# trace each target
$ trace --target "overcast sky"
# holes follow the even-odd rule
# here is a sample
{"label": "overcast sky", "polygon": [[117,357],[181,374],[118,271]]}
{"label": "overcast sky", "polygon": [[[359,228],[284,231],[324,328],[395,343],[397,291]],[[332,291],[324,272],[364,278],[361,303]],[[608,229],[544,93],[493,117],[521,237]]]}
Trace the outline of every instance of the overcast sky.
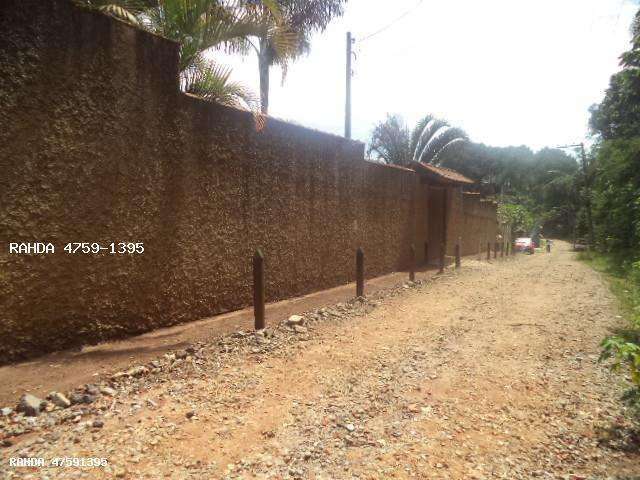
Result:
{"label": "overcast sky", "polygon": [[[366,142],[374,125],[389,113],[400,113],[410,126],[426,113],[434,113],[465,129],[474,141],[499,146],[525,144],[535,149],[580,141],[586,137],[589,106],[600,101],[612,74],[618,70],[618,56],[629,47],[629,27],[637,6],[630,0],[456,0],[349,0],[344,17],[333,22],[326,31],[313,37],[310,54],[292,65],[283,87],[279,69],[272,69],[270,114],[313,128],[342,135],[344,131],[345,63],[345,33],[351,30],[356,39],[353,86],[353,137]],[[216,56],[234,67],[233,76],[258,92],[257,61],[253,55],[242,60]],[[408,15],[381,33],[364,41],[359,40],[391,23],[408,11]]]}

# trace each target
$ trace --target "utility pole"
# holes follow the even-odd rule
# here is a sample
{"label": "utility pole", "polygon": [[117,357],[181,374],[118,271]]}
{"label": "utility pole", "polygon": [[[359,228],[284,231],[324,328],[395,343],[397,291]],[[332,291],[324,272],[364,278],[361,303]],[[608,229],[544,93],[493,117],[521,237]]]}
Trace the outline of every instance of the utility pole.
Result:
{"label": "utility pole", "polygon": [[[594,229],[592,217],[591,192],[588,171],[588,164],[584,145],[583,141],[582,143],[557,147],[558,148],[573,148],[580,147],[581,153],[581,164],[583,176],[585,198],[584,203],[587,215],[589,242],[589,248],[593,248],[595,243]],[[574,227],[574,248],[575,246],[575,225]]]}
{"label": "utility pole", "polygon": [[593,249],[595,242],[593,221],[592,219],[591,196],[590,183],[588,175],[588,170],[587,159],[583,142],[580,143],[582,162],[582,167],[584,179],[584,186],[586,199],[585,200],[585,205],[587,212],[587,217],[589,232],[589,247]]}
{"label": "utility pole", "polygon": [[351,139],[351,90],[352,68],[352,46],[354,42],[351,32],[347,32],[346,37],[346,93],[345,116],[345,138]]}

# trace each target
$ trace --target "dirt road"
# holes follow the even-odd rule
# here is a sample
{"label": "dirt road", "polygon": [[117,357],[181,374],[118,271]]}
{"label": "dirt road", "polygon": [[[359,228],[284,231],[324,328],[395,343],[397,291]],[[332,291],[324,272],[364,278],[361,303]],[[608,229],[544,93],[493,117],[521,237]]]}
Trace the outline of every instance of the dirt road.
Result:
{"label": "dirt road", "polygon": [[[555,252],[492,262],[466,261],[461,272],[451,272],[420,285],[400,287],[363,302],[341,304],[304,315],[305,326],[280,326],[263,336],[241,333],[212,344],[198,344],[174,356],[163,357],[146,372],[131,371],[132,378],[120,376],[111,390],[89,403],[38,416],[32,433],[7,438],[12,445],[0,449],[0,470],[6,478],[183,478],[422,479],[632,478],[640,475],[640,455],[620,449],[606,428],[623,422],[618,398],[622,385],[597,362],[599,341],[618,320],[613,299],[597,274],[575,260],[565,244],[558,243]],[[10,468],[8,459],[20,455],[50,459],[57,457],[100,457],[108,460],[106,468]],[[15,417],[0,424],[5,437],[24,427],[25,420]]]}

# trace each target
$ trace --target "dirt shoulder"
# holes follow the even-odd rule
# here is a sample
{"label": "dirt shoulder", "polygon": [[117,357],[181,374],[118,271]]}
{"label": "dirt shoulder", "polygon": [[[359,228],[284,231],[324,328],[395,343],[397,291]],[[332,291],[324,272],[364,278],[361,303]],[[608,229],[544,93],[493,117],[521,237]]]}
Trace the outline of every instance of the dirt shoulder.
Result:
{"label": "dirt shoulder", "polygon": [[[253,310],[249,308],[234,312],[155,331],[123,340],[105,342],[92,346],[49,354],[36,359],[0,367],[0,406],[13,405],[18,397],[26,392],[43,397],[52,391],[65,391],[86,383],[94,383],[101,377],[116,370],[128,368],[132,364],[143,364],[165,353],[199,342],[207,342],[239,330],[250,330],[253,326]],[[320,307],[346,301],[354,296],[355,283],[267,305],[267,323],[279,322],[294,314]],[[408,278],[405,271],[367,280],[367,293],[370,294],[397,284]],[[425,279],[435,275],[435,269],[421,269],[417,274],[417,279]]]}
{"label": "dirt shoulder", "polygon": [[[74,414],[57,426],[37,426],[32,433],[11,438],[13,445],[0,451],[5,459],[20,454],[48,459],[56,456],[108,458],[108,467],[83,471],[90,478],[272,478],[329,479],[446,478],[455,479],[604,478],[640,475],[640,455],[611,447],[603,433],[610,425],[623,422],[618,396],[622,387],[597,360],[600,340],[617,321],[614,301],[598,275],[574,259],[566,244],[557,241],[554,252],[488,263],[467,260],[461,272],[452,272],[414,287],[400,287],[379,298],[316,310],[305,315],[305,326],[281,326],[262,335],[236,335],[190,349],[183,359],[168,356],[158,362],[157,371],[138,378],[120,378],[115,384],[114,396],[101,396],[89,406],[62,410]],[[49,478],[77,478],[77,469],[47,470]],[[26,477],[27,469],[6,469],[8,478]],[[4,423],[5,433],[16,424]]]}

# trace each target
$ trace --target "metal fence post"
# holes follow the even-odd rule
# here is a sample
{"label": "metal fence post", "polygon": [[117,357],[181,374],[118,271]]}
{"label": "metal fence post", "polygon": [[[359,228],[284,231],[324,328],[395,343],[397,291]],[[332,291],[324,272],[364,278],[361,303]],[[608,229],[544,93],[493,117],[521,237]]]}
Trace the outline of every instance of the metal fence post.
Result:
{"label": "metal fence post", "polygon": [[364,296],[364,254],[363,249],[359,247],[356,253],[356,296],[360,297]]}
{"label": "metal fence post", "polygon": [[440,274],[444,273],[445,263],[446,247],[446,243],[442,242],[441,247],[439,262],[439,272]]}
{"label": "metal fence post", "polygon": [[415,281],[416,258],[416,252],[415,245],[411,243],[410,250],[410,265],[409,278],[411,282]]}
{"label": "metal fence post", "polygon": [[266,327],[265,314],[265,283],[264,260],[264,256],[260,249],[257,249],[253,257],[253,294],[254,308],[255,330],[261,330]]}
{"label": "metal fence post", "polygon": [[461,248],[460,243],[456,243],[455,248],[455,264],[456,268],[460,268],[461,266]]}
{"label": "metal fence post", "polygon": [[491,244],[489,241],[487,244],[487,261],[490,261],[491,257]]}

